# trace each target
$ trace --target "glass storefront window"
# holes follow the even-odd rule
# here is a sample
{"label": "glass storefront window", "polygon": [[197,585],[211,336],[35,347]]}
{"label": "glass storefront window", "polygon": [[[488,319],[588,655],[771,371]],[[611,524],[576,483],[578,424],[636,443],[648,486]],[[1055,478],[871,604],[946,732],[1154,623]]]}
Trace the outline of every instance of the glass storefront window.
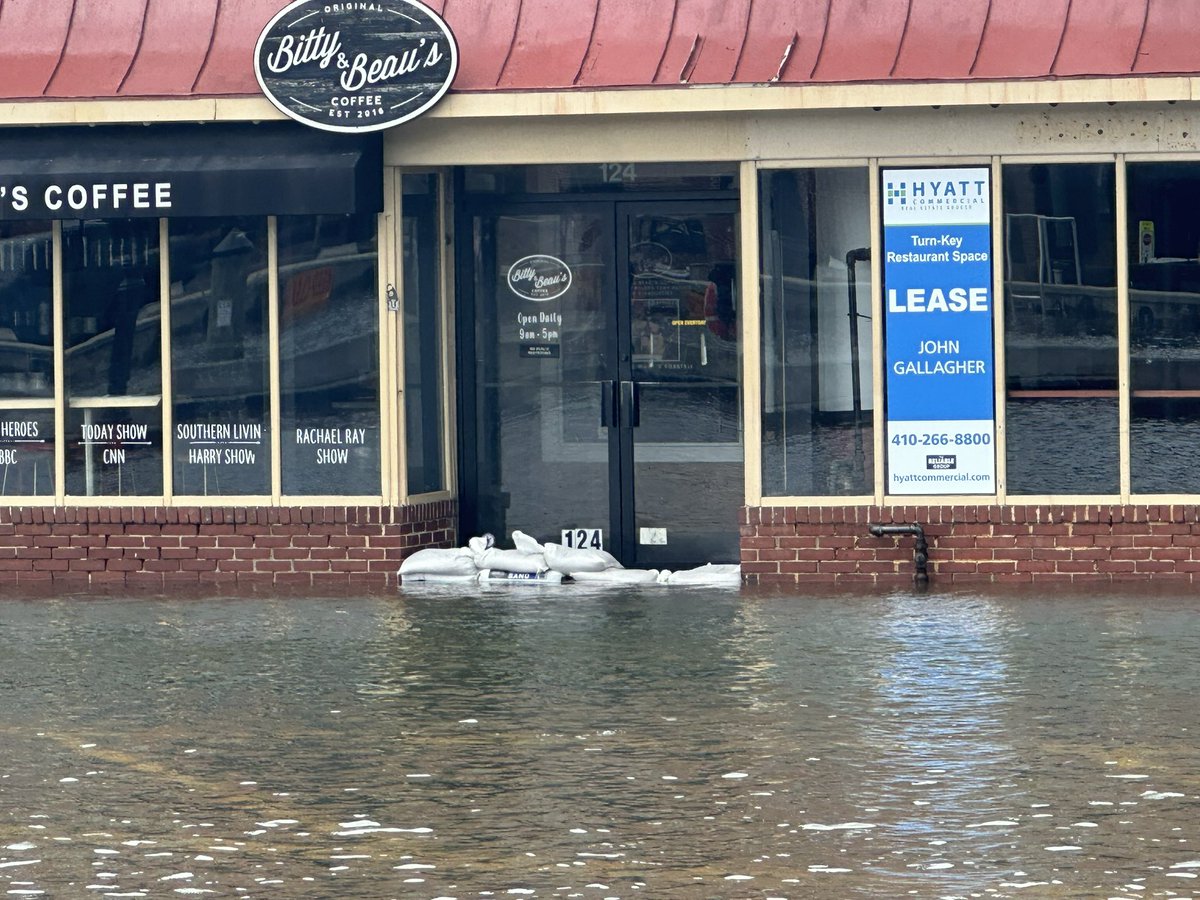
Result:
{"label": "glass storefront window", "polygon": [[[54,365],[52,315],[53,299],[53,246],[50,222],[0,223],[0,409],[5,410],[0,415],[0,496],[51,496],[55,492],[53,391],[54,387]],[[45,408],[30,407],[30,401],[45,400]]]}
{"label": "glass storefront window", "polygon": [[784,496],[861,495],[874,491],[872,400],[873,373],[870,310],[871,282],[870,273],[869,176],[866,168],[763,171],[760,178],[763,327],[763,494]]}
{"label": "glass storefront window", "polygon": [[62,236],[67,424],[67,493],[94,496],[156,495],[162,493],[161,374],[161,337],[159,295],[158,220],[96,220],[63,222]]}
{"label": "glass storefront window", "polygon": [[279,217],[278,224],[282,479],[284,495],[348,495],[375,496],[381,494],[381,474],[376,215]]}
{"label": "glass storefront window", "polygon": [[1200,162],[1132,163],[1127,166],[1130,300],[1130,366],[1131,400],[1130,444],[1131,486],[1133,493],[1200,493],[1200,467],[1193,462],[1200,435],[1200,259],[1200,220],[1195,213],[1200,199]]}
{"label": "glass storefront window", "polygon": [[54,413],[48,409],[11,409],[0,412],[0,496],[51,496],[55,493],[54,438]]}
{"label": "glass storefront window", "polygon": [[173,489],[180,495],[253,495],[270,493],[270,450],[267,243],[267,219],[171,219],[170,242],[173,417]]}
{"label": "glass storefront window", "polygon": [[441,326],[440,307],[440,260],[438,179],[436,175],[404,175],[403,180],[403,250],[404,380],[407,490],[410,495],[434,492],[444,489]]}
{"label": "glass storefront window", "polygon": [[29,223],[0,223],[0,399],[52,398],[54,385],[52,309],[53,303],[53,254],[50,224],[45,222]]}
{"label": "glass storefront window", "polygon": [[1002,172],[1005,245],[1005,308],[1007,489],[1010,494],[1115,494],[1119,489],[1115,202],[1115,172],[1112,163],[1007,165]]}

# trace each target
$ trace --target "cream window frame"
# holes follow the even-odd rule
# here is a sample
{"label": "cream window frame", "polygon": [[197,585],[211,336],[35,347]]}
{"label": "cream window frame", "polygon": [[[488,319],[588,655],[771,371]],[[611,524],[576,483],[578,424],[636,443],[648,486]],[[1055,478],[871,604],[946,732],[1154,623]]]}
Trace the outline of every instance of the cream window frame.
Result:
{"label": "cream window frame", "polygon": [[[1200,153],[1148,154],[1087,153],[936,157],[883,157],[828,159],[769,159],[742,163],[742,214],[754,217],[752,229],[743,222],[743,296],[747,297],[744,342],[745,363],[743,375],[747,415],[746,503],[751,506],[773,507],[884,506],[939,506],[969,504],[997,505],[1110,504],[1136,502],[1179,502],[1184,495],[1134,495],[1130,490],[1129,417],[1130,413],[1129,340],[1128,235],[1125,161],[1200,161]],[[1107,163],[1114,165],[1115,184],[1114,211],[1116,218],[1117,314],[1120,489],[1117,493],[1098,495],[1010,494],[1007,483],[1007,445],[1004,292],[1003,167],[1014,164],[1074,164]],[[872,352],[876,364],[873,369],[875,487],[872,495],[762,495],[761,367],[763,358],[761,326],[764,300],[760,290],[758,173],[767,170],[863,167],[870,170]],[[992,494],[892,495],[885,493],[886,461],[885,374],[881,365],[884,352],[883,295],[881,253],[882,239],[879,188],[880,171],[886,167],[953,166],[988,166],[992,176],[992,231],[994,319],[993,326],[993,374],[996,433],[996,491]]]}
{"label": "cream window frame", "polygon": [[[406,505],[435,502],[454,499],[457,488],[457,435],[455,395],[456,373],[454,346],[455,244],[452,189],[453,181],[448,170],[440,168],[389,168],[387,179],[388,188],[394,195],[395,216],[390,231],[393,244],[394,283],[399,300],[399,308],[394,320],[394,365],[390,366],[395,400],[395,446],[391,455],[395,468],[395,486],[394,503]],[[442,424],[439,438],[442,469],[442,489],[430,492],[410,493],[407,474],[407,407],[404,401],[406,364],[404,323],[403,194],[403,178],[407,175],[432,175],[436,177],[437,197],[435,205],[437,218],[439,285],[437,333],[440,344],[438,375],[438,390]]]}
{"label": "cream window frame", "polygon": [[380,474],[380,493],[363,495],[286,495],[282,493],[282,461],[280,347],[278,231],[278,217],[267,215],[268,257],[268,350],[270,446],[270,492],[256,495],[199,495],[174,493],[173,430],[174,419],[171,353],[170,262],[169,258],[170,218],[158,218],[161,395],[155,398],[95,398],[89,405],[109,407],[161,406],[161,457],[163,490],[160,494],[92,496],[66,493],[66,427],[68,410],[81,405],[66,398],[62,219],[52,220],[52,320],[54,375],[54,397],[4,400],[5,409],[52,410],[54,419],[54,494],[32,496],[5,495],[3,502],[9,505],[46,508],[69,505],[81,507],[208,506],[251,506],[292,507],[382,505],[399,496],[396,470],[389,468],[388,460],[396,456],[396,443],[388,422],[397,422],[392,380],[387,373],[396,371],[396,348],[385,340],[389,328],[385,289],[393,275],[392,255],[395,249],[389,233],[390,223],[396,214],[385,193],[385,210],[377,216],[376,232],[379,326]]}

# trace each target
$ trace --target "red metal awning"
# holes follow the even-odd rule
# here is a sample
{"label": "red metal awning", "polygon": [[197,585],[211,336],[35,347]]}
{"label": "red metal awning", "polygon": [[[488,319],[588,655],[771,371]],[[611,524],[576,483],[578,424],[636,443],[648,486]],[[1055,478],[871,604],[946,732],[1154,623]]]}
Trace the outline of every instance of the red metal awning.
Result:
{"label": "red metal awning", "polygon": [[[1190,0],[648,0],[428,0],[447,19],[460,45],[460,68],[454,91],[526,90],[779,82],[789,84],[1188,74],[1200,72],[1200,21]],[[285,4],[279,0],[0,0],[0,99],[223,96],[259,94],[251,63],[253,46],[264,24]]]}

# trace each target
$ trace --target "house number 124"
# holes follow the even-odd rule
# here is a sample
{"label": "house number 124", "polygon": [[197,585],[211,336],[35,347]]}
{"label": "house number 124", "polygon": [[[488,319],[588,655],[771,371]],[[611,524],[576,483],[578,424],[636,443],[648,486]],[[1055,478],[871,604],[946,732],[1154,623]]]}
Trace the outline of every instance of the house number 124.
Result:
{"label": "house number 124", "polygon": [[635,164],[631,163],[606,163],[600,165],[602,176],[602,183],[611,184],[633,183],[637,180]]}

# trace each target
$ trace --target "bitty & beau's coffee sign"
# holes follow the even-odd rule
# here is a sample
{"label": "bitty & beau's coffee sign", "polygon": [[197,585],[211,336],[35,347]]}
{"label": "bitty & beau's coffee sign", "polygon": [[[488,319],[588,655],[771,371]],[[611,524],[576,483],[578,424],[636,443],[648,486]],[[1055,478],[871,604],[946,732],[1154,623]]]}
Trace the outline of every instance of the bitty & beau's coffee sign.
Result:
{"label": "bitty & beau's coffee sign", "polygon": [[322,2],[318,0],[296,0],[276,15],[264,28],[255,49],[255,73],[265,94],[283,113],[305,124],[328,131],[363,132],[383,129],[415,117],[433,106],[449,88],[457,69],[457,47],[448,26],[436,13],[415,0],[379,0],[375,2]]}

